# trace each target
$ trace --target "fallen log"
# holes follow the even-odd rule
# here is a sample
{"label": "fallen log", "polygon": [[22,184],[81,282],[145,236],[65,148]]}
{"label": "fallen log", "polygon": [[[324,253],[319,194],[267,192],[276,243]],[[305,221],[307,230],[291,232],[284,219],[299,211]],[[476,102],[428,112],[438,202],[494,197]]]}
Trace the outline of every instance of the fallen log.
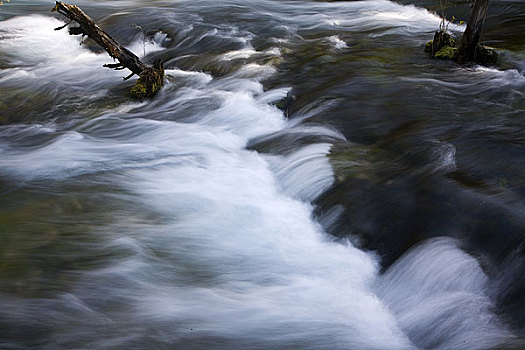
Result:
{"label": "fallen log", "polygon": [[79,27],[69,27],[69,34],[87,36],[93,40],[104,49],[114,59],[118,61],[118,63],[103,65],[105,67],[117,70],[129,69],[132,73],[123,79],[127,80],[136,75],[140,77],[134,87],[130,91],[133,96],[140,99],[151,97],[157,93],[163,85],[164,81],[164,73],[163,62],[157,59],[152,66],[145,65],[137,56],[114,40],[111,36],[104,32],[94,21],[77,6],[71,5],[56,1],[56,4],[52,11],[56,11],[70,19],[68,23],[54,30],[60,30],[64,28],[73,21],[77,23]]}

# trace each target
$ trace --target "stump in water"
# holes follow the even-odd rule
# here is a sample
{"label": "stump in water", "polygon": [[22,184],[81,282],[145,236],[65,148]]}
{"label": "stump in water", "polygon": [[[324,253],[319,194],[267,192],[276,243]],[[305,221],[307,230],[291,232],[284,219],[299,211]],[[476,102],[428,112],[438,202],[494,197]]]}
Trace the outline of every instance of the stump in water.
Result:
{"label": "stump in water", "polygon": [[141,62],[139,58],[126,48],[122,46],[106,33],[88,16],[79,7],[56,1],[56,4],[52,11],[56,11],[70,19],[70,22],[63,26],[54,30],[61,30],[73,21],[77,22],[79,26],[69,28],[69,35],[85,35],[92,39],[99,45],[105,49],[108,54],[119,62],[114,64],[106,64],[105,67],[111,68],[116,70],[129,69],[132,73],[123,79],[126,80],[135,75],[139,76],[137,83],[131,90],[132,97],[140,98],[151,97],[159,91],[164,82],[164,70],[162,61],[156,60],[153,66],[148,66]]}
{"label": "stump in water", "polygon": [[428,52],[434,58],[454,60],[459,63],[473,62],[484,65],[495,65],[499,57],[498,53],[495,49],[479,44],[483,22],[486,16],[489,0],[475,0],[474,6],[461,41],[459,47],[456,47],[456,42],[452,39],[450,34],[446,33],[446,29],[442,30],[436,32],[433,40],[428,42],[425,47],[425,52]]}
{"label": "stump in water", "polygon": [[479,43],[481,36],[482,26],[486,16],[489,2],[489,0],[475,0],[470,17],[467,23],[467,27],[463,35],[456,57],[456,61],[460,63],[476,61],[476,59]]}

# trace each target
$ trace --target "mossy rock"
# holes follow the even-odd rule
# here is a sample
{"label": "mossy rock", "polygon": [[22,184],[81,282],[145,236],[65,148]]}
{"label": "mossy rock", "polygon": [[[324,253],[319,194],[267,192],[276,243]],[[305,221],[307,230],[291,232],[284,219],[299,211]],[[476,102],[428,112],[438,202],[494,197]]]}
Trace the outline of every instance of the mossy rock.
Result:
{"label": "mossy rock", "polygon": [[432,51],[433,44],[433,40],[431,40],[427,42],[424,49],[424,52],[429,53],[433,52]]}
{"label": "mossy rock", "polygon": [[441,50],[441,48],[448,46],[453,47],[455,47],[456,42],[455,41],[451,36],[451,35],[445,32],[441,31],[436,31],[436,32],[432,41],[432,51],[434,54]]}
{"label": "mossy rock", "polygon": [[445,59],[452,60],[456,54],[457,48],[449,46],[446,46],[442,48],[433,56],[438,59]]}
{"label": "mossy rock", "polygon": [[140,99],[153,97],[162,87],[164,83],[164,72],[163,63],[159,60],[154,63],[153,67],[149,67],[142,72],[139,79],[130,91],[131,95],[135,98]]}
{"label": "mossy rock", "polygon": [[456,42],[451,36],[451,35],[443,31],[436,31],[433,40],[426,43],[424,51],[430,54],[433,58],[446,59],[453,59],[455,52],[456,46]]}

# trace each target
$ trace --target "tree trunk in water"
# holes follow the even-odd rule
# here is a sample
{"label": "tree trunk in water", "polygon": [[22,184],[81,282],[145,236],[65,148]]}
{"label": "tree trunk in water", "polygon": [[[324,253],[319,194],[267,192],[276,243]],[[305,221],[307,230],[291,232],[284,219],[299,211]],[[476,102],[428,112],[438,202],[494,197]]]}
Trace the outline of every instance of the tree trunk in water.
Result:
{"label": "tree trunk in water", "polygon": [[464,33],[455,59],[460,63],[468,62],[476,60],[476,53],[482,30],[482,26],[486,16],[489,2],[489,0],[474,0],[473,8]]}
{"label": "tree trunk in water", "polygon": [[[132,73],[123,79],[126,80],[136,74],[140,77],[135,86],[132,88],[131,93],[134,97],[140,98],[151,97],[162,88],[164,80],[164,70],[162,61],[158,60],[150,67],[140,61],[140,59],[130,51],[122,46],[106,33],[86,14],[77,6],[71,5],[56,1],[56,5],[52,11],[56,11],[70,19],[70,24],[72,20],[78,23],[80,27],[69,27],[69,35],[86,35],[106,50],[111,57],[119,61],[119,63],[103,65],[116,70],[129,69]],[[59,30],[64,28],[68,24],[54,29]]]}

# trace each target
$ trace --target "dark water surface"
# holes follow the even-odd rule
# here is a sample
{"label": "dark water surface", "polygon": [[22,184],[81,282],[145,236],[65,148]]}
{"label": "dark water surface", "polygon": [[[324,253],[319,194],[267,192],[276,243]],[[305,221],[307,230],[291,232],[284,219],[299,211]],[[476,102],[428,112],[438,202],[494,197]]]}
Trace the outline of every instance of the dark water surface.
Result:
{"label": "dark water surface", "polygon": [[[123,73],[101,67],[112,60],[93,44],[54,30],[64,19],[50,12],[53,2],[17,0],[0,6],[0,349],[523,349],[525,332],[525,36],[525,2],[492,0],[484,40],[503,51],[497,67],[464,66],[428,59],[422,51],[441,19],[424,8],[437,9],[436,0],[396,3],[384,0],[331,2],[295,1],[82,1],[76,2],[116,39],[149,62],[162,57],[167,69],[167,84],[152,101],[131,101],[128,92],[134,81],[122,82]],[[459,2],[445,11],[462,21],[469,8],[467,3]],[[451,24],[448,28],[459,38],[464,27]]]}

